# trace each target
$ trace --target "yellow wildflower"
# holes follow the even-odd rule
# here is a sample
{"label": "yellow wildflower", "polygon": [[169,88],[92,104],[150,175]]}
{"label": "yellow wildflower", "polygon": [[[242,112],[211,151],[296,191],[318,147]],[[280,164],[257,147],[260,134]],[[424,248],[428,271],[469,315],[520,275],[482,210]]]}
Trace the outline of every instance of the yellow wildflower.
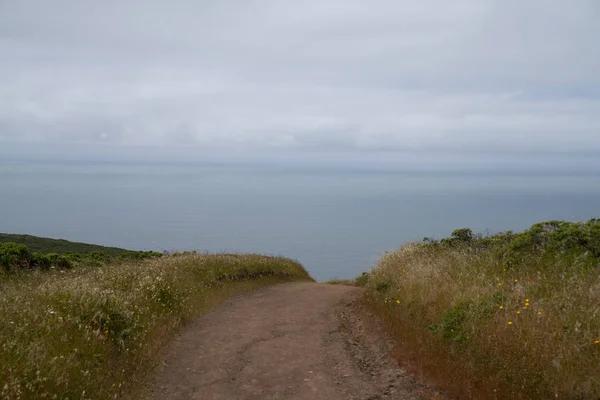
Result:
{"label": "yellow wildflower", "polygon": [[512,321],[508,321],[507,323],[508,325],[512,325],[514,323]]}

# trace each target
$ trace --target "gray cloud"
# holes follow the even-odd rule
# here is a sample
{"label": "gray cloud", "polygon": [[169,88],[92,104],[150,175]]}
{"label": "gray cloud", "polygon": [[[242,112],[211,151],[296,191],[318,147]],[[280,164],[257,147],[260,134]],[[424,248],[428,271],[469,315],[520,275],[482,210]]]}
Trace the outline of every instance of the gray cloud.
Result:
{"label": "gray cloud", "polygon": [[0,2],[0,140],[26,142],[39,141],[109,143],[127,145],[176,145],[294,149],[430,151],[600,151],[600,55],[596,42],[600,34],[600,3],[594,0],[567,3],[557,0],[520,2],[515,0],[445,1],[346,0],[308,1],[251,0],[245,1],[65,1],[4,0]]}

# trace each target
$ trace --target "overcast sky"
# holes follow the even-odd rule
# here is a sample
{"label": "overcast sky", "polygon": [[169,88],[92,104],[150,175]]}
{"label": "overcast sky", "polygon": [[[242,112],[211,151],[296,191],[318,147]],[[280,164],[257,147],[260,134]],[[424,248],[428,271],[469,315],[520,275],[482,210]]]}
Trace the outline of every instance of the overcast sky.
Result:
{"label": "overcast sky", "polygon": [[460,152],[581,153],[593,158],[600,155],[600,4],[599,0],[436,0],[369,0],[173,0],[0,0],[0,146],[43,142],[56,144],[83,143],[211,148],[251,148],[269,152],[293,150],[362,153],[382,151],[456,153]]}

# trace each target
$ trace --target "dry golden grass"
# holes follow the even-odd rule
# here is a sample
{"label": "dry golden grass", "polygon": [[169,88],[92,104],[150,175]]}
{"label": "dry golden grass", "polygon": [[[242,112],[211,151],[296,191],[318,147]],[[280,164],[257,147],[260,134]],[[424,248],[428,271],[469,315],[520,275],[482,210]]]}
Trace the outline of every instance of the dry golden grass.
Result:
{"label": "dry golden grass", "polygon": [[83,268],[45,273],[39,272],[0,277],[0,399],[36,399],[40,398],[73,399],[135,398],[146,375],[151,369],[164,346],[183,325],[218,302],[241,292],[268,284],[289,280],[311,280],[301,265],[289,259],[256,255],[198,255],[168,256],[143,262],[108,266],[104,268]]}
{"label": "dry golden grass", "polygon": [[399,340],[399,357],[411,368],[432,378],[461,398],[490,399],[600,399],[600,269],[590,267],[589,254],[568,257],[560,254],[531,255],[512,267],[506,267],[498,253],[464,246],[449,247],[441,245],[411,244],[383,255],[370,275],[366,288],[368,303],[382,316]]}

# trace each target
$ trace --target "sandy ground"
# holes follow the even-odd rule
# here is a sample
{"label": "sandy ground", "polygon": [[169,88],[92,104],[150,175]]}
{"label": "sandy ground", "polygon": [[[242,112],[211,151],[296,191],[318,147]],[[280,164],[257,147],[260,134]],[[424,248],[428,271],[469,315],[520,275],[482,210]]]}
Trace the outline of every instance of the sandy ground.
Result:
{"label": "sandy ground", "polygon": [[363,309],[359,300],[362,289],[345,286],[310,283],[288,283],[265,288],[231,300],[191,324],[170,346],[162,363],[148,384],[146,398],[153,399],[324,399],[328,400],[367,399],[443,399],[435,391],[404,372],[392,357],[393,344],[383,333],[377,318]]}

